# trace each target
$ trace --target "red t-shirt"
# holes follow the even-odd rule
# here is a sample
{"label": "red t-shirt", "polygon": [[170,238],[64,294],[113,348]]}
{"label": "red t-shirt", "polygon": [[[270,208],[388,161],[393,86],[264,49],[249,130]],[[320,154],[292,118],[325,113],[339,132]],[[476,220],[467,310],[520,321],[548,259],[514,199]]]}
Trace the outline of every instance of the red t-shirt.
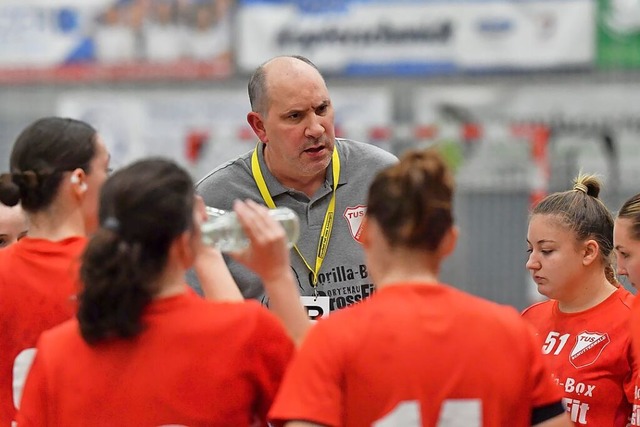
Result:
{"label": "red t-shirt", "polygon": [[58,426],[62,427],[85,426],[146,426],[183,425],[191,427],[240,426],[266,425],[266,416],[294,348],[279,321],[257,302],[233,303],[216,303],[204,300],[190,292],[177,296],[155,300],[145,311],[143,318],[145,329],[136,338],[109,340],[90,347],[82,338],[75,319],[42,334],[33,366],[27,380],[18,419],[19,426]]}
{"label": "red t-shirt", "polygon": [[381,289],[368,300],[333,314],[328,318],[319,321],[310,331],[286,375],[269,417],[278,426],[289,420],[301,420],[329,426],[368,426],[383,419],[391,425],[416,425],[433,426],[445,419],[456,420],[456,425],[494,427],[530,426],[532,409],[560,402],[561,395],[553,383],[544,363],[532,330],[513,308],[498,305],[444,285],[402,283]]}
{"label": "red t-shirt", "polygon": [[[640,360],[640,298],[634,298],[634,301],[632,305],[631,316],[631,339],[633,352],[635,360]],[[635,376],[634,399],[633,411],[631,421],[631,426],[640,426],[640,372]]]}
{"label": "red t-shirt", "polygon": [[563,401],[572,420],[578,426],[593,426],[624,427],[628,425],[632,409],[634,381],[636,369],[634,359],[631,352],[629,325],[633,295],[623,288],[619,288],[607,299],[593,308],[577,313],[564,313],[559,310],[557,301],[551,300],[535,304],[524,311],[522,316],[534,325],[542,342],[542,351],[551,368],[555,381],[565,393]]}
{"label": "red t-shirt", "polygon": [[25,237],[16,243],[0,251],[0,364],[0,427],[10,426],[15,414],[14,401],[14,384],[16,393],[20,394],[26,373],[33,359],[33,351],[40,333],[74,316],[76,309],[76,295],[79,288],[78,274],[81,254],[86,244],[86,239],[82,237],[74,237],[55,242],[46,240]]}

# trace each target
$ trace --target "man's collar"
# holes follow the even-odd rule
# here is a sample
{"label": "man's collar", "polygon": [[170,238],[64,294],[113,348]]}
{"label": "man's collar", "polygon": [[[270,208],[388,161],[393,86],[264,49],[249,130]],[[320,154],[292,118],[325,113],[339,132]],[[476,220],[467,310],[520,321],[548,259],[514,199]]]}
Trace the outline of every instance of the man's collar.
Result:
{"label": "man's collar", "polygon": [[[284,193],[287,193],[290,189],[281,184],[275,176],[271,172],[267,166],[264,157],[264,151],[265,145],[263,142],[259,142],[258,149],[258,161],[271,196],[274,197]],[[335,147],[338,147],[338,153],[340,157],[342,168],[341,166],[339,181],[339,186],[348,183],[348,172],[349,168],[345,167],[345,155],[343,147],[344,143],[343,139],[336,138]],[[331,189],[333,181],[332,166],[332,162],[330,162],[325,173],[325,182],[324,187]],[[320,196],[324,195],[324,191],[323,194],[317,194]]]}

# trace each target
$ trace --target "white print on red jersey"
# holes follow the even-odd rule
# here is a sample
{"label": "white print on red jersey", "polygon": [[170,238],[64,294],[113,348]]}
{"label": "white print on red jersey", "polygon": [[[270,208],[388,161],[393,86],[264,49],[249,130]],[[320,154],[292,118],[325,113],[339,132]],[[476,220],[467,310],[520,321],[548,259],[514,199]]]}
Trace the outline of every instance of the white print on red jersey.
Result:
{"label": "white print on red jersey", "polygon": [[560,386],[564,388],[565,393],[574,393],[580,396],[594,397],[593,393],[597,387],[595,385],[579,382],[569,376],[564,382],[560,382],[559,378],[554,378],[554,381]]}
{"label": "white print on red jersey", "polygon": [[[632,414],[630,422],[630,426],[640,426],[640,405],[636,403],[636,404],[633,405]],[[640,389],[636,384],[634,391],[634,400],[637,402],[640,398]]]}
{"label": "white print on red jersey", "polygon": [[[632,413],[630,421],[630,426],[640,426],[640,405],[636,404],[633,405]],[[638,391],[638,388],[636,385],[636,395]]]}
{"label": "white print on red jersey", "polygon": [[576,342],[570,353],[570,361],[573,366],[578,369],[593,364],[598,359],[604,348],[611,342],[607,333],[591,332],[581,332],[576,338]]}
{"label": "white print on red jersey", "polygon": [[363,205],[359,205],[354,207],[347,207],[344,213],[344,216],[348,223],[352,237],[361,244],[362,223],[366,212],[367,207]]}
{"label": "white print on red jersey", "polygon": [[632,426],[640,426],[640,405],[634,404],[633,407],[631,419],[630,424]]}
{"label": "white print on red jersey", "polygon": [[563,398],[562,401],[566,409],[570,416],[572,422],[581,424],[586,426],[587,422],[587,413],[589,409],[589,404],[580,401],[576,399],[567,398]]}

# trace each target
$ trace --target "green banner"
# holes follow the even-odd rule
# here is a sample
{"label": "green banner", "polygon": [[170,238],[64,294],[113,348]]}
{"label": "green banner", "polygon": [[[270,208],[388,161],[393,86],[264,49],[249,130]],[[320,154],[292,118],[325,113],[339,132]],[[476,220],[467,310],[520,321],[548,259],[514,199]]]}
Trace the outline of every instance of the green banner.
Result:
{"label": "green banner", "polygon": [[640,68],[640,2],[631,0],[598,0],[597,32],[597,66],[602,69],[619,69]]}

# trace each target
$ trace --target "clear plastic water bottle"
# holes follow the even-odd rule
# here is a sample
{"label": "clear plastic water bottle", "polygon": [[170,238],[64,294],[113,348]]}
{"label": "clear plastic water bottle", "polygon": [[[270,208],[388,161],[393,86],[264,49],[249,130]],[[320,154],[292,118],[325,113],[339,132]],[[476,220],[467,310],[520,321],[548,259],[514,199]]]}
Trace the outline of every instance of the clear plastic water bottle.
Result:
{"label": "clear plastic water bottle", "polygon": [[[241,251],[249,246],[249,240],[244,233],[235,213],[236,212],[222,210],[211,207],[206,207],[208,219],[201,227],[203,240],[205,244],[216,247],[219,251],[226,252]],[[291,248],[298,240],[300,228],[298,215],[291,209],[284,207],[278,207],[269,210],[270,216],[280,223],[283,227],[286,233],[289,247]]]}

